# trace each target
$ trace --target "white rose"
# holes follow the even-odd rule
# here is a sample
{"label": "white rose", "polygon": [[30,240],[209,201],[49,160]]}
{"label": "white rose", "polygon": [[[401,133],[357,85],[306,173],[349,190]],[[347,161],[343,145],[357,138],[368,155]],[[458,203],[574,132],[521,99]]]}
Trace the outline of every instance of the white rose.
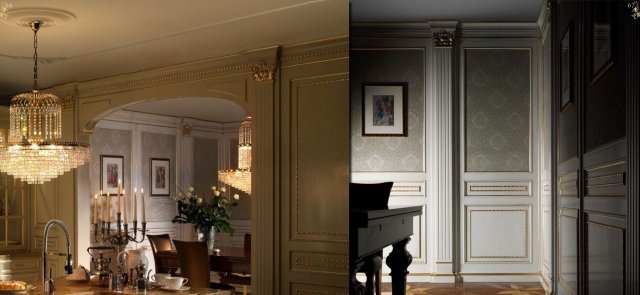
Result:
{"label": "white rose", "polygon": [[213,191],[215,191],[217,189],[216,186],[212,186],[211,189]]}
{"label": "white rose", "polygon": [[197,202],[198,204],[202,203],[203,199],[202,201],[202,198],[197,198]]}
{"label": "white rose", "polygon": [[226,192],[226,188],[225,187],[221,187],[220,190],[222,192]]}
{"label": "white rose", "polygon": [[216,196],[220,196],[220,191],[214,191],[214,195]]}
{"label": "white rose", "polygon": [[234,194],[233,197],[234,199],[239,200],[240,197],[239,194]]}
{"label": "white rose", "polygon": [[188,191],[189,189],[189,192],[193,192],[195,189],[193,187],[189,187]]}

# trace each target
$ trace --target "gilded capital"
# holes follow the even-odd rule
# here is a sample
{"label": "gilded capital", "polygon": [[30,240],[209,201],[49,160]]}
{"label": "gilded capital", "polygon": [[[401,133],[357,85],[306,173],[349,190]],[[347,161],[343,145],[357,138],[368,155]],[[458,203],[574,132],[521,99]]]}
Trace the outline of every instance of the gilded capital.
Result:
{"label": "gilded capital", "polygon": [[181,132],[182,136],[186,137],[190,136],[193,128],[190,124],[182,124],[181,128]]}
{"label": "gilded capital", "polygon": [[438,47],[451,47],[453,44],[453,33],[451,32],[442,31],[438,32],[434,32],[433,35],[433,41],[435,46]]}
{"label": "gilded capital", "polygon": [[252,69],[254,81],[258,82],[270,80],[273,80],[276,69],[276,65],[274,64],[268,63],[264,63],[262,64],[256,64]]}
{"label": "gilded capital", "polygon": [[73,110],[75,106],[75,99],[73,95],[71,94],[67,94],[59,98],[60,103],[62,110]]}

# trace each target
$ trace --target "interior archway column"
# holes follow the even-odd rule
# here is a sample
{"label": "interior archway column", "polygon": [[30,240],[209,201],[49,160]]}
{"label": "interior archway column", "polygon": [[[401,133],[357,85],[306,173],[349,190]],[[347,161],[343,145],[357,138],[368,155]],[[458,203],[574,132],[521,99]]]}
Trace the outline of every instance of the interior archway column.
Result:
{"label": "interior archway column", "polygon": [[251,273],[261,275],[252,277],[252,293],[259,294],[278,294],[280,289],[277,283],[279,279],[276,275],[279,269],[279,252],[276,247],[277,224],[275,219],[279,214],[275,205],[280,202],[276,199],[277,184],[279,180],[276,162],[278,147],[276,132],[279,128],[278,120],[276,87],[280,48],[275,46],[258,51],[251,52],[251,57],[253,82],[249,86],[249,99],[253,101],[250,112],[252,116],[252,153],[261,157],[252,157],[252,195],[251,209],[252,245],[258,245],[251,248],[251,256],[260,259],[252,259]]}

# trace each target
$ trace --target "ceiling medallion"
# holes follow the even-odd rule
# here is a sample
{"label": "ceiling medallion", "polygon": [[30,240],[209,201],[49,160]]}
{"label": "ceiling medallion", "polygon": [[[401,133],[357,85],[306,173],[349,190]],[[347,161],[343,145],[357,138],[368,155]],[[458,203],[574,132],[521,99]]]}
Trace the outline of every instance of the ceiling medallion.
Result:
{"label": "ceiling medallion", "polygon": [[25,8],[9,9],[3,14],[5,15],[0,21],[8,25],[16,27],[26,27],[30,28],[32,23],[35,21],[39,21],[42,23],[41,27],[47,27],[62,26],[75,21],[76,17],[73,13],[59,9],[31,7],[33,8]]}

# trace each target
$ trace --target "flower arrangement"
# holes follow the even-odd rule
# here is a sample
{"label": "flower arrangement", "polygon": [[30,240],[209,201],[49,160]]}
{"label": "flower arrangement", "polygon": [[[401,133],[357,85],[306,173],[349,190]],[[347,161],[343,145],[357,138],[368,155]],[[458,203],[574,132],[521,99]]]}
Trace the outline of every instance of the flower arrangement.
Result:
{"label": "flower arrangement", "polygon": [[[190,187],[184,195],[180,192],[175,199],[177,206],[177,215],[172,219],[172,223],[189,223],[194,225],[194,229],[199,232],[204,233],[206,238],[213,226],[217,232],[233,233],[233,228],[231,227],[230,220],[232,209],[237,206],[237,202],[233,202],[224,196],[226,189],[223,187],[217,188],[212,185],[211,190],[211,197],[201,197],[194,193],[194,187]],[[239,194],[234,194],[234,200],[239,199]]]}

